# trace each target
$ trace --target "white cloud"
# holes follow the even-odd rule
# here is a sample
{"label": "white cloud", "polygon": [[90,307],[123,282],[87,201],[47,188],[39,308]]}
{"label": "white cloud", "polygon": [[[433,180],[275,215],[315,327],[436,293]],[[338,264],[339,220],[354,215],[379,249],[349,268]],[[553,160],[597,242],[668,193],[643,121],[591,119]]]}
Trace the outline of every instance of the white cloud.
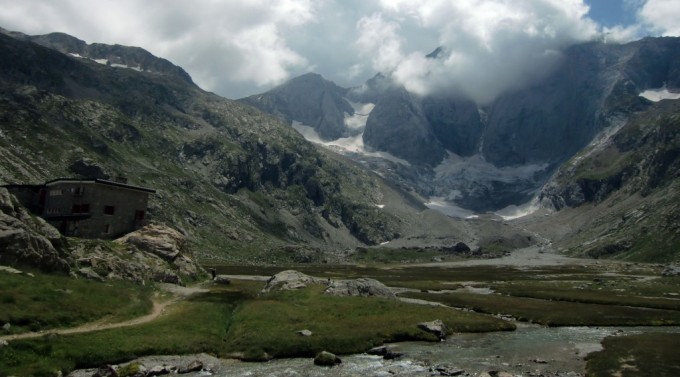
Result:
{"label": "white cloud", "polygon": [[[393,77],[410,91],[421,94],[442,90],[455,90],[479,103],[486,103],[505,91],[519,87],[546,74],[559,58],[559,51],[574,42],[592,39],[598,34],[596,24],[586,17],[589,8],[579,0],[539,0],[518,2],[511,0],[433,0],[427,1],[383,0],[383,12],[362,18],[358,23],[360,34],[358,45],[364,53],[372,54],[372,61],[376,70],[393,72]],[[399,34],[400,26],[414,24],[423,29],[433,31],[438,37],[437,43],[445,47],[449,54],[439,59],[424,59],[429,50],[405,51],[407,35]],[[432,50],[435,46],[420,46]]]}
{"label": "white cloud", "polygon": [[680,3],[676,0],[649,0],[640,8],[639,16],[643,23],[647,25],[653,31],[663,36],[680,36]]}
{"label": "white cloud", "polygon": [[0,6],[4,10],[0,14],[0,25],[8,29],[37,34],[61,31],[91,42],[115,43],[142,47],[157,55],[168,59],[188,70],[197,83],[208,90],[217,90],[225,94],[230,86],[247,83],[263,86],[275,84],[289,78],[292,70],[307,70],[310,64],[304,56],[290,48],[285,37],[286,33],[314,22],[315,18],[315,8],[311,0],[281,0],[274,2],[264,0],[191,2],[179,0],[157,1],[130,0],[102,1],[71,0],[58,2],[35,0],[10,1],[2,0]]}
{"label": "white cloud", "polygon": [[632,41],[638,39],[641,31],[642,31],[641,26],[638,24],[627,26],[623,26],[619,25],[612,27],[604,27],[602,30],[602,38],[605,43],[624,43]]}
{"label": "white cloud", "polygon": [[[598,26],[586,16],[588,9],[583,0],[346,0],[205,0],[198,2],[182,0],[147,1],[143,0],[0,0],[0,27],[30,34],[40,34],[61,31],[91,42],[140,46],[183,67],[201,87],[234,98],[265,90],[289,78],[313,69],[342,86],[355,86],[379,71],[390,72],[411,91],[421,93],[447,89],[456,90],[480,102],[486,101],[503,92],[524,85],[546,73],[559,56],[559,52],[571,43],[590,39],[598,35]],[[623,0],[627,8],[640,9],[639,20],[646,26],[615,27],[601,30],[609,41],[621,42],[633,39],[649,28],[662,35],[678,35],[678,7],[671,6],[678,0]],[[425,55],[442,44],[448,51],[440,60],[424,59]]]}

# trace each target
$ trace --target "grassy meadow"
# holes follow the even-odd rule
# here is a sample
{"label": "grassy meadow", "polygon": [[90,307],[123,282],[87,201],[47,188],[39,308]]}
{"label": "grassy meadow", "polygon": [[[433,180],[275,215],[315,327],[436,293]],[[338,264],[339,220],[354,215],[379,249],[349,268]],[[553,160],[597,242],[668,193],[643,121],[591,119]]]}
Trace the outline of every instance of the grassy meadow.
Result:
{"label": "grassy meadow", "polygon": [[[260,294],[263,281],[233,280],[230,285],[203,284],[210,291],[195,294],[167,308],[167,312],[152,322],[133,326],[69,335],[47,334],[37,338],[10,341],[8,346],[0,347],[0,376],[21,375],[47,376],[76,369],[126,361],[145,355],[205,352],[220,357],[234,357],[252,361],[286,357],[309,357],[322,350],[340,354],[359,353],[382,343],[409,340],[437,341],[436,337],[418,329],[416,323],[438,319],[444,321],[451,332],[512,331],[516,325],[498,316],[512,316],[518,320],[553,326],[680,325],[680,278],[661,277],[658,266],[618,264],[610,266],[575,266],[524,268],[480,266],[472,267],[344,266],[312,265],[281,268],[269,267],[215,266],[220,274],[269,275],[291,268],[319,277],[342,278],[371,277],[403,290],[400,296],[429,300],[468,310],[408,303],[376,298],[323,296],[321,286],[311,286],[301,290]],[[49,275],[36,276],[0,274],[0,321],[9,318],[14,332],[70,326],[104,318],[111,322],[142,315],[150,310],[154,289],[117,282],[100,283]],[[588,359],[589,375],[600,376],[600,371],[610,367],[627,346],[617,346],[622,337],[605,341],[605,351]],[[659,355],[672,369],[677,363],[660,351]],[[304,328],[313,332],[307,338],[297,333]],[[642,349],[638,360],[646,360]],[[664,342],[675,342],[671,335]]]}

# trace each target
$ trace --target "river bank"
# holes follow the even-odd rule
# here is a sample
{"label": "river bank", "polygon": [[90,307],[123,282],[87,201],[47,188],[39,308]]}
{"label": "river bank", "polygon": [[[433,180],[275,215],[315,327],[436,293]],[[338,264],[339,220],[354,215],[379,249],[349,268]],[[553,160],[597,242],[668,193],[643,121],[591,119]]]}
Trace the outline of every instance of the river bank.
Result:
{"label": "river bank", "polygon": [[[315,366],[311,358],[294,358],[273,360],[261,363],[244,362],[231,359],[219,359],[206,354],[175,356],[151,356],[138,359],[132,362],[142,364],[150,369],[156,366],[185,366],[198,359],[204,366],[204,370],[185,374],[189,377],[207,376],[228,377],[261,377],[278,376],[283,377],[316,376],[346,377],[355,376],[391,376],[416,377],[444,375],[435,369],[459,371],[461,376],[480,376],[493,371],[507,373],[506,376],[557,376],[568,377],[584,376],[586,372],[586,355],[601,349],[601,341],[607,336],[623,336],[659,332],[680,334],[680,327],[572,327],[552,328],[533,325],[520,325],[516,331],[478,334],[456,334],[439,343],[409,342],[390,344],[390,348],[405,355],[397,360],[385,360],[381,357],[364,354],[342,355],[342,364],[331,368]],[[74,377],[91,377],[96,369],[77,370],[68,375]]]}

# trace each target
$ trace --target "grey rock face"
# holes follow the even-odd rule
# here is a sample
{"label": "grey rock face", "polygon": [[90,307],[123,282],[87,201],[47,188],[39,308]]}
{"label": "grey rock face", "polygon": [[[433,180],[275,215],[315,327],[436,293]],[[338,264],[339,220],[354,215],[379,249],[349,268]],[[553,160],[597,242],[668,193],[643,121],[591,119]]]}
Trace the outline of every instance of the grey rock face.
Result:
{"label": "grey rock face", "polygon": [[298,121],[314,128],[323,139],[332,140],[348,135],[344,122],[344,114],[354,114],[353,108],[344,98],[347,90],[342,88],[314,73],[309,73],[293,79],[286,83],[266,93],[245,98],[240,101],[280,117],[288,122]]}
{"label": "grey rock face", "polygon": [[[62,240],[58,231],[39,219],[32,218],[24,208],[20,207],[5,188],[0,188],[0,265],[21,266],[29,266],[38,268],[45,271],[53,271],[66,272],[70,271],[70,260],[67,255],[56,248],[62,246]],[[54,239],[56,244],[51,243],[50,239]]]}
{"label": "grey rock face", "polygon": [[183,247],[186,242],[186,237],[176,230],[163,225],[155,224],[150,224],[141,229],[126,235],[114,241],[121,244],[133,245],[140,249],[151,253],[160,257],[169,262],[174,262],[180,254]]}
{"label": "grey rock face", "polygon": [[326,351],[321,351],[314,359],[314,364],[321,366],[334,366],[342,363],[340,358],[334,354]]}
{"label": "grey rock face", "polygon": [[418,328],[424,331],[429,332],[436,335],[441,339],[445,339],[447,335],[448,330],[446,326],[441,320],[437,319],[429,322],[423,322],[418,324]]}
{"label": "grey rock face", "polygon": [[293,290],[303,288],[310,284],[321,284],[327,282],[325,279],[319,279],[294,270],[286,270],[273,275],[266,283],[265,287],[262,289],[262,293],[269,292],[274,289],[283,290]]}
{"label": "grey rock face", "polygon": [[444,148],[433,132],[421,105],[420,99],[410,94],[403,89],[392,89],[382,94],[368,118],[362,139],[366,145],[381,151],[386,151],[398,157],[414,163],[433,166],[439,163],[446,155]]}
{"label": "grey rock face", "polygon": [[182,374],[201,371],[202,370],[204,366],[202,362],[198,360],[195,360],[183,367],[180,367],[177,372],[178,374]]}
{"label": "grey rock face", "polygon": [[369,297],[369,296],[395,299],[396,297],[392,290],[377,280],[368,278],[361,278],[354,280],[333,280],[323,294],[334,296],[352,296]]}

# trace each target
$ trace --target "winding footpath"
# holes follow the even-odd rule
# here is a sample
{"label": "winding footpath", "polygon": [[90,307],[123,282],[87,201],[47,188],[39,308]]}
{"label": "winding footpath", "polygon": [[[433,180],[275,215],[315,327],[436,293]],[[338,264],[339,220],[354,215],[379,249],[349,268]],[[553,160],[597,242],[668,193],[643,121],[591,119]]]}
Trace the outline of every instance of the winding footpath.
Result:
{"label": "winding footpath", "polygon": [[170,285],[163,285],[162,290],[173,293],[173,298],[163,301],[153,300],[153,306],[152,310],[149,314],[124,321],[112,323],[107,323],[101,320],[84,324],[77,327],[54,329],[0,336],[0,341],[7,341],[36,338],[52,334],[63,335],[84,333],[103,330],[134,326],[150,322],[161,316],[169,306],[195,293],[205,291],[204,289],[198,288],[174,287],[170,287]]}

